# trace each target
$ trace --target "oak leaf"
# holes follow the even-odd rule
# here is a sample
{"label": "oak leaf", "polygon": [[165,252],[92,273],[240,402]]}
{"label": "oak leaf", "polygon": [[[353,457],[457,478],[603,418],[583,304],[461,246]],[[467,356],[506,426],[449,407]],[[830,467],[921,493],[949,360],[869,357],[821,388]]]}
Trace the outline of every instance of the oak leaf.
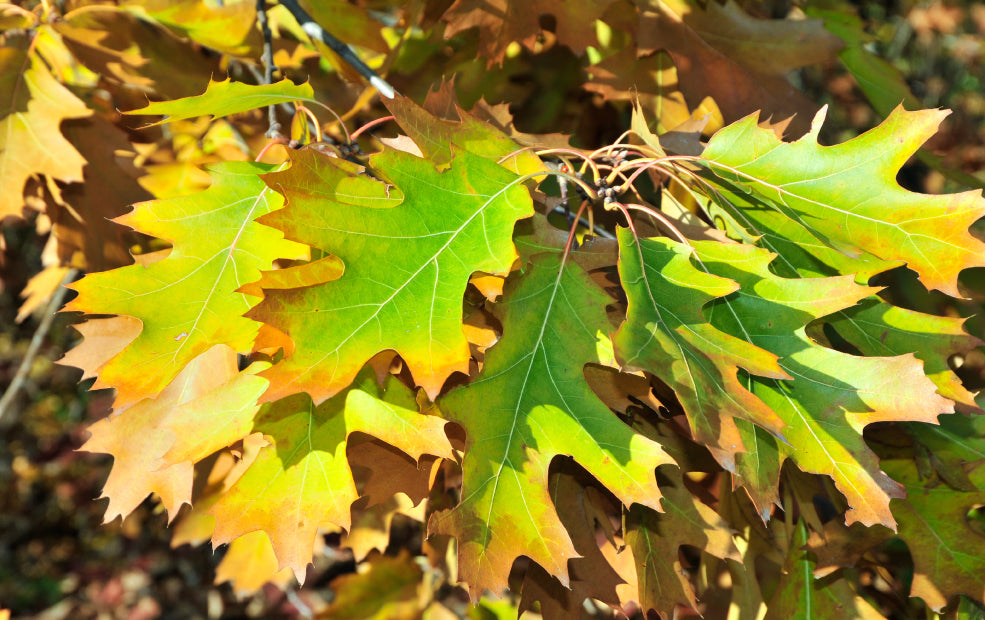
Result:
{"label": "oak leaf", "polygon": [[313,101],[313,90],[308,83],[297,85],[286,79],[271,84],[253,85],[227,79],[219,82],[210,81],[205,92],[200,95],[169,101],[153,102],[142,108],[128,111],[129,115],[164,115],[165,118],[149,125],[154,125],[202,116],[210,116],[215,119],[250,110],[292,101]]}
{"label": "oak leaf", "polygon": [[518,42],[532,49],[541,31],[540,16],[546,14],[554,16],[558,41],[579,55],[589,46],[597,43],[594,21],[603,15],[613,0],[577,0],[573,1],[553,0],[533,0],[529,2],[512,2],[508,0],[495,0],[478,2],[474,0],[457,0],[442,17],[448,24],[445,30],[445,37],[451,37],[460,32],[472,28],[479,28],[479,48],[490,66],[502,62],[511,43]]}
{"label": "oak leaf", "polygon": [[[814,46],[795,45],[799,36],[820,38],[826,42],[818,47],[820,57],[831,54],[831,45],[840,46],[842,41],[820,28],[820,20],[761,20],[750,18],[732,2],[725,8],[713,1],[701,8],[685,0],[658,0],[642,4],[636,37],[639,56],[664,48],[676,64],[681,93],[693,104],[708,96],[714,99],[726,122],[730,123],[758,110],[775,121],[793,118],[789,126],[792,131],[804,131],[817,107],[778,72],[787,63],[795,65],[809,60],[790,52],[793,48],[810,49]],[[734,34],[744,29],[758,31],[756,39]],[[764,32],[770,45],[762,46],[759,41]],[[777,53],[776,48],[784,48],[786,52]]]}
{"label": "oak leaf", "polygon": [[139,17],[148,18],[173,30],[179,35],[223,53],[238,56],[258,57],[262,41],[260,33],[256,26],[256,5],[248,2],[218,3],[205,2],[201,0],[126,0],[121,7]]}
{"label": "oak leaf", "polygon": [[968,334],[963,327],[965,319],[931,315],[891,305],[874,296],[827,318],[826,322],[865,356],[890,356],[912,353],[924,363],[924,372],[937,386],[939,394],[958,403],[977,409],[974,397],[962,384],[960,379],[950,368],[948,360],[951,355],[966,353],[983,344],[981,340]]}
{"label": "oak leaf", "polygon": [[548,494],[548,468],[555,455],[570,455],[627,506],[637,503],[657,508],[661,494],[654,475],[656,465],[673,463],[658,444],[633,432],[599,401],[586,384],[582,368],[588,363],[597,363],[608,347],[609,323],[604,310],[609,299],[576,264],[564,264],[558,255],[545,254],[535,258],[518,283],[514,282],[499,305],[504,337],[486,353],[484,369],[473,382],[440,398],[437,404],[443,416],[461,425],[467,433],[461,500],[455,508],[433,515],[428,525],[431,532],[452,535],[458,539],[461,575],[476,599],[483,589],[502,590],[514,559],[524,554],[568,586],[568,560],[578,555]]}
{"label": "oak leaf", "polygon": [[[911,354],[888,357],[858,357],[826,348],[807,337],[806,325],[817,318],[849,307],[872,294],[872,289],[855,284],[851,276],[801,279],[780,278],[768,270],[773,254],[750,245],[697,242],[693,245],[703,270],[734,281],[741,287],[736,293],[714,301],[703,313],[716,328],[746,340],[779,356],[781,366],[793,379],[781,380],[752,376],[745,384],[785,422],[783,441],[777,443],[780,455],[792,458],[803,471],[830,475],[849,503],[846,522],[879,523],[894,529],[895,522],[889,510],[889,499],[902,496],[902,488],[878,468],[878,460],[862,439],[862,429],[872,422],[917,421],[936,423],[937,414],[953,411],[953,403],[937,394],[937,388],[924,373],[923,364]],[[764,512],[761,500],[756,506]]]}
{"label": "oak leaf", "polygon": [[252,431],[263,433],[270,445],[262,449],[253,464],[208,511],[217,518],[213,545],[223,544],[256,529],[263,529],[270,537],[281,568],[290,566],[299,582],[303,583],[318,529],[322,526],[350,528],[351,506],[358,496],[346,452],[348,438],[354,431],[380,438],[418,460],[425,454],[453,458],[451,447],[443,432],[444,420],[419,414],[413,395],[393,377],[382,388],[377,384],[371,368],[367,368],[348,389],[316,407],[306,394],[298,394],[266,405],[255,418]]}
{"label": "oak leaf", "polygon": [[741,559],[733,541],[730,527],[713,509],[702,503],[686,488],[680,474],[672,477],[673,484],[662,485],[664,496],[660,513],[636,505],[627,515],[625,540],[632,552],[636,567],[636,584],[639,602],[643,610],[653,609],[662,614],[672,614],[675,605],[685,605],[694,609],[698,604],[688,573],[679,560],[679,547],[684,544],[693,546],[719,558],[737,561]]}
{"label": "oak leaf", "polygon": [[[386,105],[402,128],[420,149],[421,155],[439,165],[447,164],[454,156],[454,145],[496,163],[518,174],[527,174],[547,170],[541,160],[528,150],[523,150],[509,137],[499,129],[461,109],[449,94],[439,100],[446,105],[445,115],[453,118],[439,117],[424,107],[419,106],[405,97],[396,97],[386,101]],[[434,92],[425,104],[434,107],[445,91]]]}
{"label": "oak leaf", "polygon": [[136,234],[112,220],[126,213],[132,204],[153,198],[137,181],[144,174],[133,162],[133,151],[125,133],[99,116],[63,123],[63,133],[87,161],[83,170],[84,182],[70,184],[61,191],[61,198],[68,206],[52,205],[47,209],[53,223],[53,233],[58,243],[57,252],[63,264],[71,264],[91,272],[102,271],[134,263],[128,249],[140,240]]}
{"label": "oak leaf", "polygon": [[784,422],[740,381],[739,368],[755,375],[783,379],[789,377],[778,364],[776,355],[736,336],[725,333],[711,325],[701,312],[702,307],[714,299],[732,294],[739,286],[733,281],[703,272],[690,262],[692,249],[664,238],[635,239],[630,229],[620,229],[617,234],[620,246],[619,272],[628,300],[627,318],[613,338],[617,358],[624,368],[652,372],[674,389],[686,412],[695,439],[706,444],[725,467],[732,468],[734,453],[743,451],[734,417],[754,422],[775,433],[783,433]]}
{"label": "oak leaf", "polygon": [[521,612],[530,609],[535,602],[539,602],[541,616],[546,620],[569,618],[581,608],[588,597],[616,606],[620,603],[617,588],[625,582],[609,563],[599,546],[596,531],[610,529],[608,509],[617,514],[620,507],[611,505],[597,489],[585,486],[572,474],[562,472],[551,476],[550,491],[559,515],[571,537],[573,545],[581,557],[569,559],[570,588],[562,586],[555,577],[536,564],[529,565],[524,576],[519,605]]}
{"label": "oak leaf", "polygon": [[183,503],[191,503],[193,469],[190,461],[168,464],[162,458],[173,443],[173,435],[156,427],[178,407],[194,403],[204,395],[220,387],[236,374],[236,354],[226,347],[216,346],[192,361],[156,399],[146,399],[122,413],[113,415],[94,424],[88,429],[92,437],[79,449],[91,452],[101,452],[113,455],[114,464],[101,495],[109,499],[104,521],[108,522],[119,516],[126,517],[152,492],[160,497],[172,520]]}
{"label": "oak leaf", "polygon": [[767,606],[766,620],[782,620],[793,618],[828,620],[856,619],[865,620],[886,620],[877,610],[856,592],[846,580],[837,578],[817,579],[814,575],[814,568],[817,563],[811,552],[804,549],[808,542],[808,528],[801,519],[793,528],[788,543],[788,554],[779,583]]}
{"label": "oak leaf", "polygon": [[256,298],[235,292],[243,285],[260,278],[260,269],[268,269],[276,258],[307,258],[308,248],[285,240],[280,232],[253,222],[259,217],[281,207],[284,199],[266,187],[256,174],[272,170],[272,166],[243,162],[227,162],[210,167],[214,185],[203,192],[179,198],[141,203],[133,211],[115,220],[139,231],[170,241],[174,246],[167,258],[147,266],[133,265],[107,272],[90,274],[73,285],[80,295],[66,306],[66,310],[100,314],[117,314],[140,319],[143,329],[135,341],[101,367],[99,387],[117,388],[117,406],[124,407],[146,397],[154,397],[175,377],[190,360],[216,344],[226,344],[239,351],[250,351],[260,324],[241,316],[256,303]]}
{"label": "oak leaf", "polygon": [[[190,96],[199,93],[203,84],[219,71],[221,58],[205,56],[190,43],[180,39],[165,28],[141,19],[131,12],[117,6],[87,5],[70,11],[51,26],[60,35],[65,45],[84,66],[112,83],[117,82],[127,88],[171,99]],[[182,67],[179,72],[173,67]]]}
{"label": "oak leaf", "polygon": [[434,399],[451,372],[468,372],[469,350],[462,326],[462,300],[470,276],[476,271],[506,275],[516,256],[511,237],[515,221],[533,213],[529,193],[508,170],[466,151],[458,152],[443,172],[427,161],[391,148],[369,158],[373,174],[386,178],[387,183],[356,173],[360,168],[310,149],[293,153],[291,169],[268,177],[266,181],[289,199],[287,209],[262,220],[284,231],[286,235],[339,257],[346,267],[340,279],[303,289],[271,290],[249,316],[269,324],[306,345],[262,375],[272,382],[266,401],[305,390],[319,403],[349,384],[363,363],[379,352],[390,348],[399,353],[416,381]]}
{"label": "oak leaf", "polygon": [[[759,200],[809,231],[820,243],[851,257],[866,253],[895,265],[906,263],[927,287],[958,297],[957,276],[962,269],[985,265],[985,244],[970,235],[968,227],[985,214],[985,203],[979,190],[947,195],[930,196],[904,190],[895,180],[900,167],[938,127],[947,112],[932,109],[909,113],[899,106],[881,125],[839,146],[821,147],[817,140],[826,111],[818,112],[809,134],[794,142],[785,143],[769,131],[757,127],[754,114],[714,134],[702,156],[717,174],[753,193],[749,201]],[[738,205],[738,211],[752,211],[752,204]]]}
{"label": "oak leaf", "polygon": [[888,459],[883,461],[883,468],[906,488],[906,497],[893,500],[890,507],[899,524],[899,535],[910,548],[915,572],[910,595],[923,599],[931,609],[938,611],[959,594],[970,596],[980,604],[985,602],[985,560],[981,551],[985,546],[985,530],[982,526],[981,506],[985,503],[985,416],[943,415],[940,429],[914,424],[910,425],[916,440],[924,442],[940,465],[961,469],[963,481],[955,476],[939,475],[945,482],[921,475],[919,463],[909,459]]}

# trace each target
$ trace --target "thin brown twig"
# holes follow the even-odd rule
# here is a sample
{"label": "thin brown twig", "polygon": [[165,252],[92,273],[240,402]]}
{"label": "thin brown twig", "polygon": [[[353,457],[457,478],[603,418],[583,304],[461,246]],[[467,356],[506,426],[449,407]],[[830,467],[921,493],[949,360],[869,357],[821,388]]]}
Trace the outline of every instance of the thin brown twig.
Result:
{"label": "thin brown twig", "polygon": [[43,317],[34,335],[13,379],[0,400],[0,423],[12,407],[12,403],[26,380],[34,360],[53,322],[57,309],[61,304],[69,289],[64,286],[72,281],[79,271],[75,269],[70,269],[63,278],[58,288],[53,294],[45,308]]}

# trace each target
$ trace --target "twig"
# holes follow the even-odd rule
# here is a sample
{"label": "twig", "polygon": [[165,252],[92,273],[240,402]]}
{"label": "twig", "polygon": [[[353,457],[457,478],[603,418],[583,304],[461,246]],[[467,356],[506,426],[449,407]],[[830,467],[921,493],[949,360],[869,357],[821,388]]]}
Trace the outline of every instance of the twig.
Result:
{"label": "twig", "polygon": [[393,98],[396,93],[392,86],[380,77],[353,52],[349,46],[334,37],[318,24],[313,19],[307,12],[302,9],[296,0],[279,0],[280,4],[286,8],[291,13],[308,36],[312,38],[320,40],[330,48],[340,57],[355,69],[375,87],[381,95],[387,98]]}
{"label": "twig", "polygon": [[[616,239],[616,236],[609,232],[601,228],[594,229],[592,234],[596,236],[608,239]],[[577,220],[579,224],[585,228],[593,228],[593,224],[583,217],[579,217]],[[553,212],[561,214],[565,213],[563,205],[559,205],[553,209]]]}
{"label": "twig", "polygon": [[[264,84],[268,85],[273,83],[273,74],[274,68],[272,46],[272,34],[269,26],[265,0],[257,0],[256,6],[257,20],[261,30],[263,38],[262,62],[264,66]],[[268,108],[268,129],[266,133],[266,137],[275,139],[281,137],[281,127],[276,118],[276,106],[271,104]]]}
{"label": "twig", "polygon": [[53,322],[57,308],[61,305],[63,299],[68,290],[65,285],[73,280],[79,271],[71,268],[62,280],[58,288],[53,294],[45,308],[43,317],[35,333],[20,365],[12,381],[0,400],[0,423],[11,408],[13,401],[26,379],[35,358]]}

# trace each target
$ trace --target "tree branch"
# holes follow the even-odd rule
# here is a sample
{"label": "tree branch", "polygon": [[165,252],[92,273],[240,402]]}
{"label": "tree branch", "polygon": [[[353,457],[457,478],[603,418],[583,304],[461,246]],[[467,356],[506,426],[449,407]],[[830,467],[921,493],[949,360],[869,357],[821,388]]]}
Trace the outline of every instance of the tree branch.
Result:
{"label": "tree branch", "polygon": [[71,268],[64,277],[59,287],[53,294],[45,308],[42,320],[34,334],[22,361],[12,381],[0,400],[0,423],[11,408],[14,399],[26,380],[34,360],[53,322],[56,312],[68,290],[65,285],[73,280],[79,271]]}
{"label": "tree branch", "polygon": [[380,77],[354,53],[350,47],[337,39],[316,23],[310,15],[302,9],[296,0],[279,0],[280,4],[289,10],[309,37],[320,40],[330,48],[364,77],[386,98],[393,98],[396,93],[392,86]]}
{"label": "tree branch", "polygon": [[[272,84],[274,67],[272,48],[272,34],[268,23],[266,7],[266,0],[257,0],[256,7],[257,19],[263,38],[262,62],[264,66],[264,84]],[[275,139],[282,137],[280,125],[276,118],[276,106],[271,104],[268,108],[268,129],[265,136]]]}

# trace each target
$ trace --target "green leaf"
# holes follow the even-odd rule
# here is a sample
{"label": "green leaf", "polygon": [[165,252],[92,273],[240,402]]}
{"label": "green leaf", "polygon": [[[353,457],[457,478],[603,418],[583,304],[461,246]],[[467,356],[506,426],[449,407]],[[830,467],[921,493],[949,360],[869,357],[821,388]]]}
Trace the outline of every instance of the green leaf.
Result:
{"label": "green leaf", "polygon": [[702,314],[702,307],[714,299],[731,294],[738,288],[735,282],[700,271],[690,262],[691,248],[663,238],[637,240],[628,229],[619,229],[617,234],[620,248],[619,272],[628,300],[627,318],[613,338],[617,358],[624,367],[651,372],[674,389],[688,417],[695,439],[707,445],[726,468],[732,469],[734,454],[743,448],[733,417],[752,421],[776,433],[782,433],[783,422],[739,381],[739,369],[761,376],[780,379],[789,377],[778,365],[777,356],[747,341],[715,329]]}
{"label": "green leaf", "polygon": [[225,162],[209,167],[214,185],[202,192],[179,198],[139,203],[132,212],[114,220],[141,232],[167,240],[174,245],[168,257],[149,265],[133,265],[106,272],[92,273],[73,285],[80,295],[66,306],[66,310],[131,316],[142,321],[142,332],[129,346],[102,366],[95,388],[116,387],[118,408],[148,397],[155,397],[192,359],[217,344],[226,344],[238,351],[250,351],[260,323],[241,316],[258,301],[255,297],[236,292],[241,286],[260,279],[262,269],[268,269],[277,258],[306,258],[308,249],[288,240],[278,231],[254,222],[262,215],[281,208],[284,199],[264,185],[258,174],[271,171],[273,166],[244,162]]}
{"label": "green leaf", "polygon": [[[290,170],[267,177],[268,183],[289,198],[287,210],[264,220],[294,238],[335,255],[345,263],[345,272],[338,280],[301,289],[271,291],[250,316],[288,333],[298,346],[294,353],[262,375],[271,381],[268,400],[307,390],[318,403],[348,385],[360,367],[379,351],[392,349],[402,356],[417,383],[434,399],[448,376],[455,371],[467,373],[470,355],[462,324],[462,300],[470,275],[476,271],[506,275],[516,256],[511,237],[516,220],[532,215],[530,195],[514,174],[469,152],[459,152],[442,173],[426,160],[391,149],[370,157],[373,174],[388,179],[387,183],[351,173],[351,166],[313,150],[294,152]],[[366,208],[352,194],[378,192],[380,187],[406,198],[393,208]],[[335,184],[350,176],[350,194],[341,197]]]}
{"label": "green leaf", "polygon": [[[969,476],[969,470],[979,463],[985,463],[985,415],[974,415],[955,414],[941,416],[939,426],[916,423],[908,423],[903,425],[914,440],[916,451],[916,462],[921,474],[928,476],[933,472],[944,482],[958,490],[965,491],[973,491],[977,488]],[[923,458],[927,461],[924,467]]]}
{"label": "green leaf", "polygon": [[813,573],[817,563],[810,552],[804,549],[808,541],[808,530],[804,521],[800,519],[795,527],[789,545],[789,551],[779,583],[768,605],[765,620],[844,620],[848,619],[885,620],[881,614],[853,590],[848,582],[838,576],[816,580]]}
{"label": "green leaf", "polygon": [[956,353],[965,353],[982,344],[981,340],[967,334],[962,327],[966,319],[934,316],[894,306],[873,297],[828,318],[826,322],[835,328],[838,333],[866,356],[890,356],[912,353],[924,363],[925,374],[936,384],[941,395],[952,400],[977,409],[973,395],[964,388],[959,378],[950,369],[947,358]]}
{"label": "green leaf", "polygon": [[363,564],[365,571],[341,575],[331,582],[331,588],[335,595],[331,603],[323,613],[323,617],[333,620],[385,620],[419,618],[425,601],[420,592],[424,576],[421,568],[407,551],[403,550],[398,557],[380,556]]}
{"label": "green leaf", "polygon": [[900,262],[882,260],[865,252],[849,255],[828,246],[802,224],[773,209],[770,203],[757,194],[745,191],[741,186],[722,180],[717,180],[710,213],[717,227],[726,231],[730,237],[765,248],[777,254],[777,258],[771,267],[777,274],[787,277],[818,277],[854,274],[857,283],[866,284],[872,276],[897,266]]}
{"label": "green leaf", "polygon": [[[714,173],[754,194],[754,198],[799,224],[826,245],[852,257],[864,252],[884,260],[905,262],[927,287],[958,297],[957,276],[962,269],[985,265],[985,244],[970,235],[968,226],[985,215],[985,203],[979,191],[933,196],[914,193],[900,187],[895,179],[900,167],[933,133],[947,112],[932,110],[910,112],[897,108],[881,125],[850,141],[831,147],[821,147],[817,141],[825,111],[819,112],[809,133],[794,143],[783,143],[773,132],[758,127],[755,114],[716,132],[702,156]],[[749,204],[736,204],[736,211],[749,210]]]}
{"label": "green leaf", "polygon": [[679,474],[674,485],[664,485],[662,505],[664,512],[660,513],[635,505],[626,517],[626,544],[631,548],[637,572],[639,602],[643,610],[654,609],[664,617],[673,617],[674,605],[679,604],[697,608],[697,600],[686,570],[681,565],[679,551],[681,545],[690,545],[723,559],[742,560],[733,542],[731,529],[713,509],[700,502],[686,487]]}
{"label": "green leaf", "polygon": [[586,384],[582,370],[587,363],[599,363],[599,349],[605,349],[609,325],[604,309],[609,300],[577,265],[562,264],[558,256],[549,254],[536,257],[522,277],[512,282],[500,307],[503,338],[486,354],[484,369],[470,385],[454,390],[437,402],[445,417],[462,425],[468,434],[463,467],[462,500],[454,509],[433,515],[428,529],[458,538],[461,575],[475,597],[484,589],[501,592],[514,559],[524,554],[568,586],[567,560],[577,554],[548,494],[548,468],[556,455],[569,455],[611,491],[626,506],[639,503],[659,510],[660,491],[653,472],[656,466],[673,462],[659,445],[635,433],[603,405]]}
{"label": "green leaf", "polygon": [[255,529],[264,529],[270,538],[281,568],[289,566],[302,584],[318,528],[327,524],[349,529],[351,505],[358,497],[346,453],[347,438],[354,432],[365,433],[381,439],[417,459],[426,453],[453,459],[453,453],[443,430],[445,422],[438,417],[419,415],[413,393],[392,377],[380,388],[371,369],[367,367],[348,389],[315,408],[308,395],[298,394],[268,405],[259,412],[252,431],[263,433],[270,445],[262,449],[250,467],[208,512],[217,518],[213,544],[224,544]]}
{"label": "green leaf", "polygon": [[704,314],[716,328],[745,339],[779,356],[781,366],[793,380],[780,381],[753,376],[747,386],[788,424],[783,430],[785,441],[778,444],[780,455],[793,459],[803,471],[830,475],[849,502],[846,521],[896,526],[888,506],[891,497],[901,497],[902,489],[879,469],[877,459],[861,438],[862,429],[869,423],[892,421],[921,421],[935,423],[938,414],[953,411],[952,403],[936,393],[936,386],[924,375],[922,363],[911,354],[892,357],[858,357],[825,348],[807,337],[806,325],[817,318],[851,306],[872,293],[872,289],[855,284],[850,276],[804,279],[783,279],[768,271],[773,257],[769,252],[747,245],[695,242],[695,252],[703,268],[713,274],[734,280],[741,288],[736,293],[713,302]]}
{"label": "green leaf", "polygon": [[[893,500],[891,508],[899,524],[899,535],[909,546],[914,564],[914,575],[910,595],[922,598],[932,610],[939,611],[956,595],[965,594],[981,602],[985,596],[985,534],[980,525],[977,529],[970,524],[969,512],[985,503],[985,470],[980,461],[966,465],[970,480],[978,490],[962,491],[945,484],[929,485],[922,481],[914,463],[908,460],[886,460],[883,464],[887,472],[906,487],[906,498]],[[981,443],[980,436],[971,440]],[[982,431],[980,422],[975,430]]]}
{"label": "green leaf", "polygon": [[130,115],[166,115],[164,119],[148,125],[152,126],[168,122],[209,115],[214,119],[268,106],[295,101],[314,101],[312,88],[307,82],[297,85],[287,79],[269,85],[252,85],[227,79],[219,82],[210,81],[204,94],[171,101],[153,102],[142,108],[124,112]]}
{"label": "green leaf", "polygon": [[760,427],[740,419],[736,422],[745,451],[736,455],[735,474],[747,492],[762,520],[768,522],[774,505],[780,506],[779,490],[780,468],[784,458],[774,437]]}

